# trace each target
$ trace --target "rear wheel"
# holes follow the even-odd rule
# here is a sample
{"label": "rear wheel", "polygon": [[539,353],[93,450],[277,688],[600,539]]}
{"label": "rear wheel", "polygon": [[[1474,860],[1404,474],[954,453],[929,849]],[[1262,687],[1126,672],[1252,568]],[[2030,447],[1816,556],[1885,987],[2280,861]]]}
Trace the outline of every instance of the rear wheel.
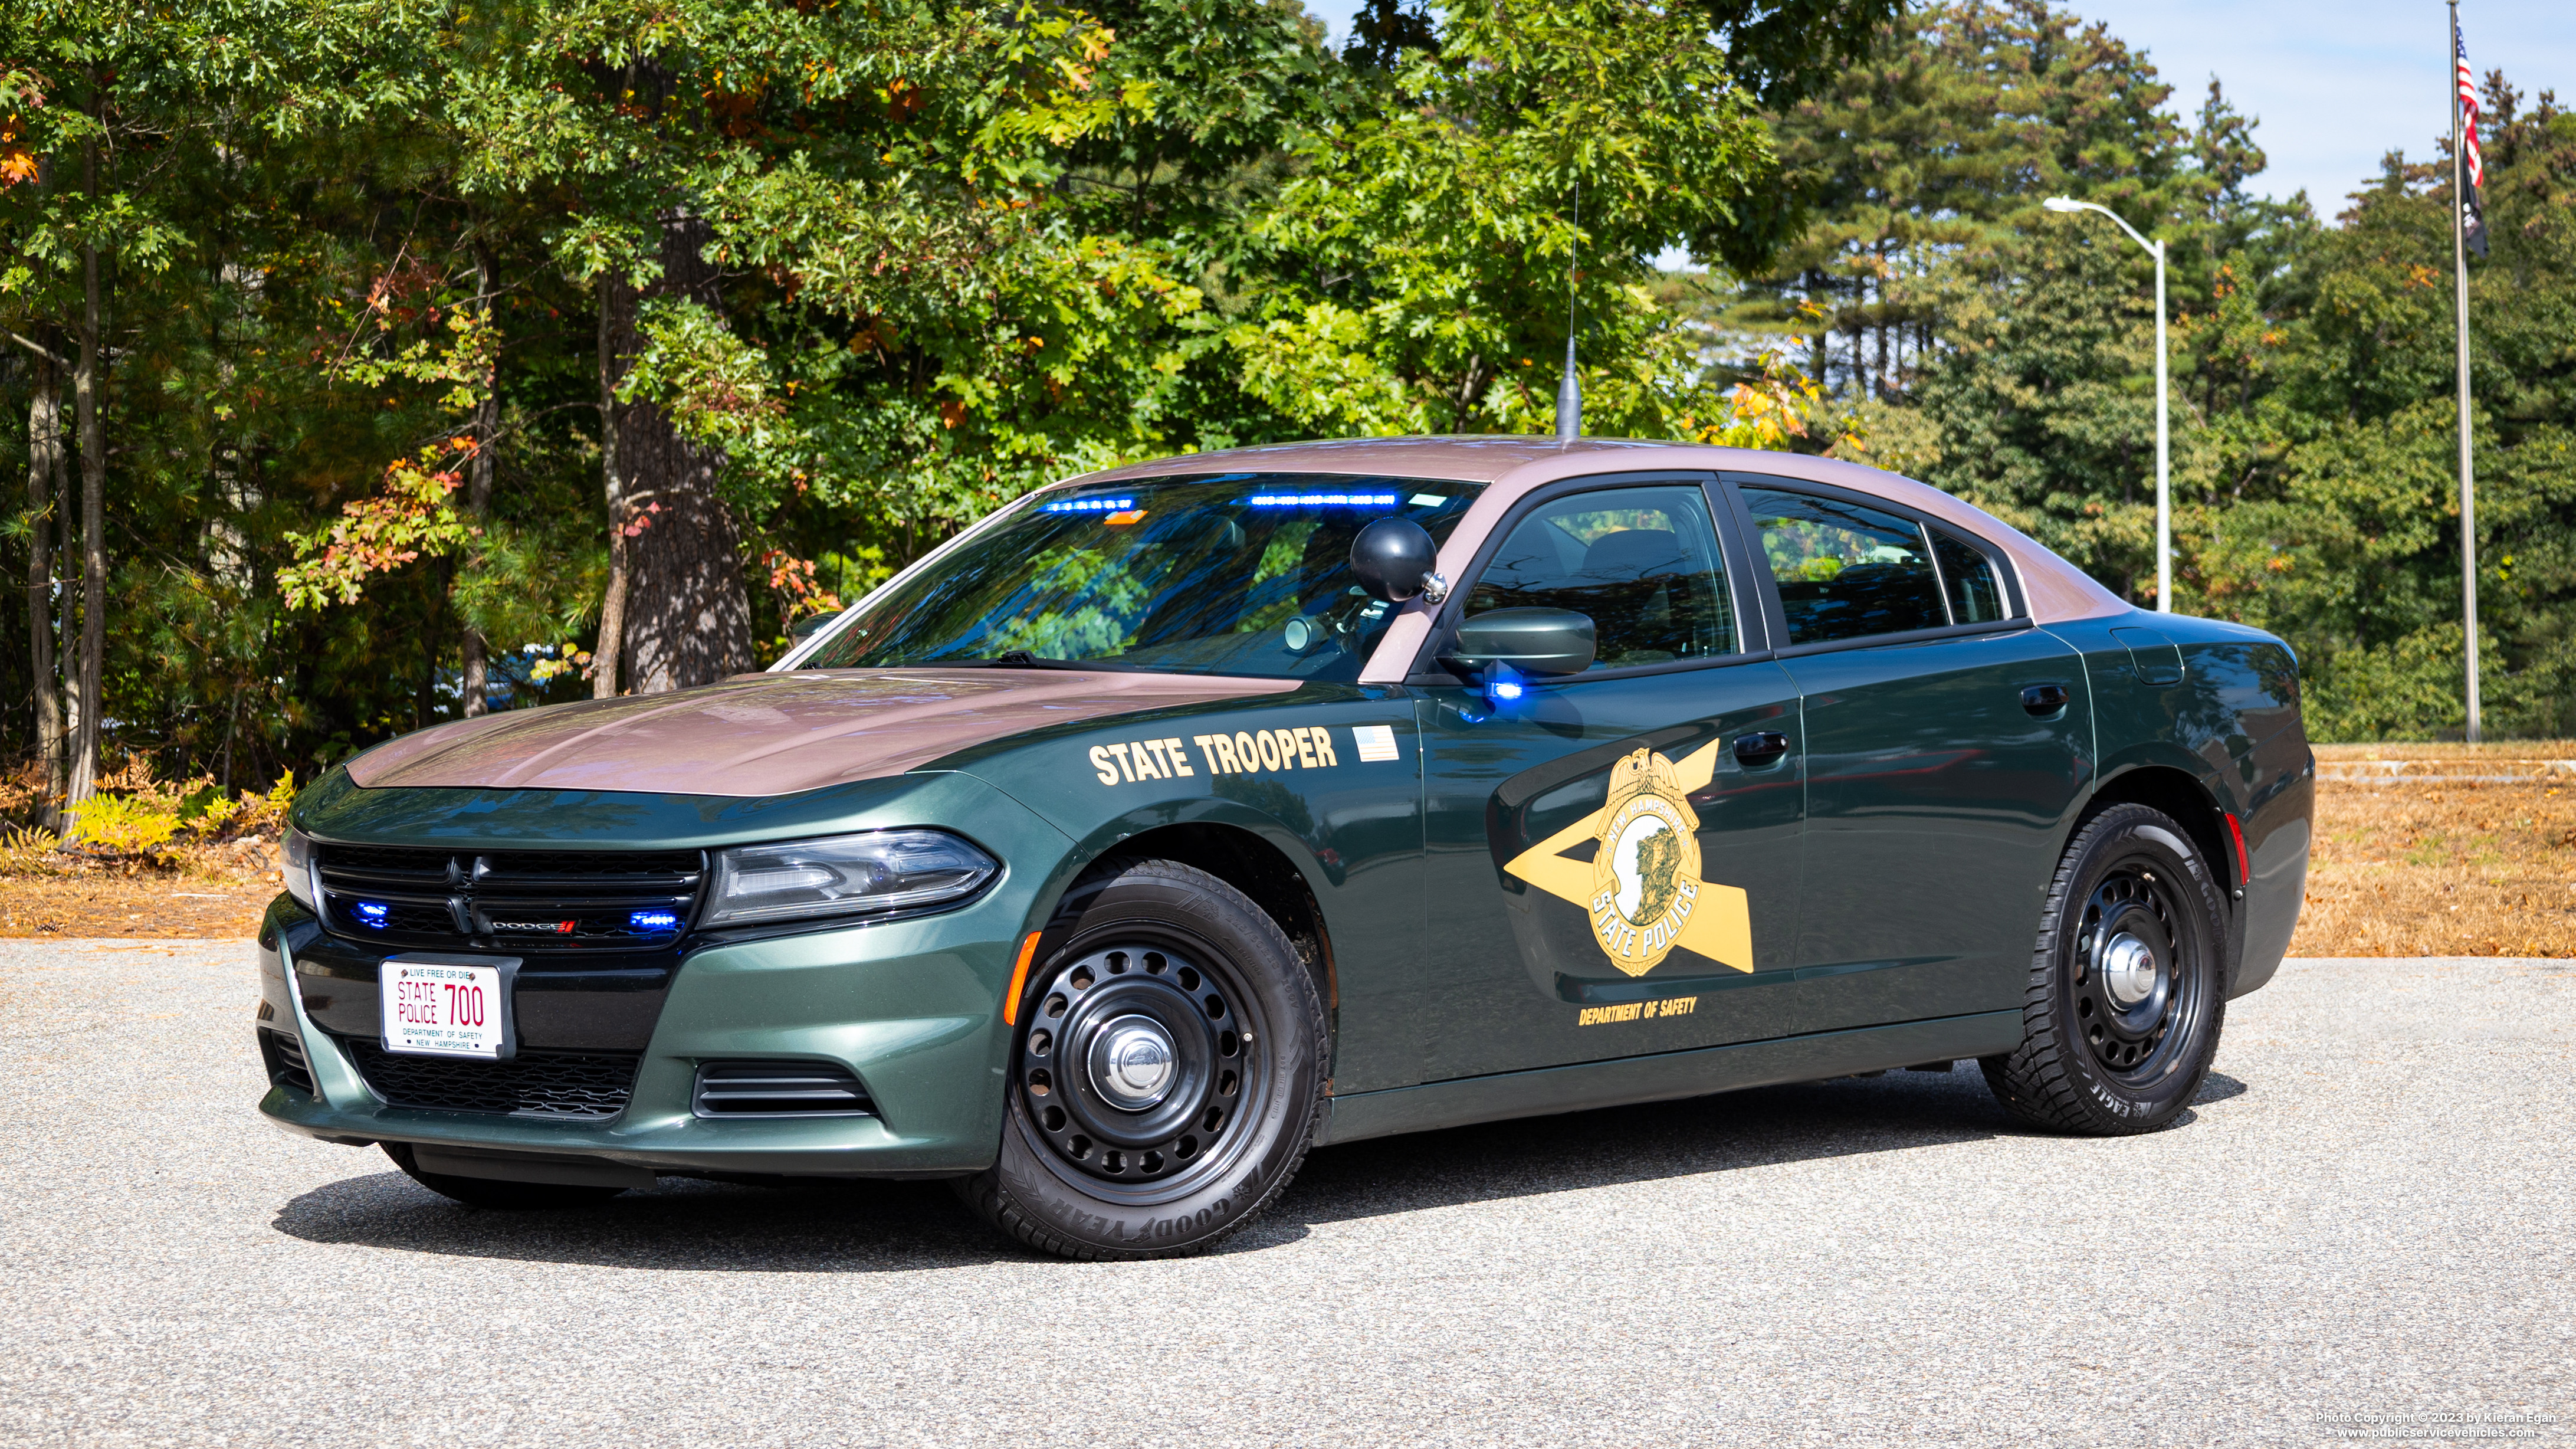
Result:
{"label": "rear wheel", "polygon": [[2015,1052],[1981,1060],[1990,1087],[2006,1108],[2032,1125],[2094,1135],[2133,1134],[2165,1127],[2185,1112],[2214,1060],[2223,1016],[2224,924],[2219,890],[2199,851],[2176,821],[2146,806],[2118,804],[2089,821],[2070,844],[2050,889],[2025,995],[2025,1039]]}
{"label": "rear wheel", "polygon": [[388,1157],[410,1178],[440,1195],[471,1206],[504,1210],[552,1210],[592,1206],[617,1196],[622,1188],[536,1183],[462,1176],[421,1171],[416,1165],[411,1144],[388,1142],[381,1144]]}
{"label": "rear wheel", "polygon": [[1033,1247],[1079,1259],[1134,1259],[1202,1253],[1245,1225],[1284,1188],[1305,1154],[1322,1107],[1324,1015],[1314,983],[1278,924],[1242,894],[1202,871],[1168,861],[1120,861],[1071,893],[1046,935],[1054,947],[1021,999],[1001,1151],[993,1168],[958,1183],[964,1199],[995,1226]]}

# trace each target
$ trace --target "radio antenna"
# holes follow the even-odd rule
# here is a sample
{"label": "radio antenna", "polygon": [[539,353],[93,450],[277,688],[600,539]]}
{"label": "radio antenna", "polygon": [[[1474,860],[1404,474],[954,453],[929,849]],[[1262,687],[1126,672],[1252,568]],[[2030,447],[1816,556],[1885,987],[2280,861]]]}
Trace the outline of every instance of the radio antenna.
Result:
{"label": "radio antenna", "polygon": [[1579,250],[1580,183],[1578,178],[1574,185],[1572,218],[1575,232],[1569,246],[1568,279],[1568,328],[1564,366],[1556,400],[1556,438],[1561,445],[1579,439],[1581,432],[1581,391],[1576,369],[1576,263]]}

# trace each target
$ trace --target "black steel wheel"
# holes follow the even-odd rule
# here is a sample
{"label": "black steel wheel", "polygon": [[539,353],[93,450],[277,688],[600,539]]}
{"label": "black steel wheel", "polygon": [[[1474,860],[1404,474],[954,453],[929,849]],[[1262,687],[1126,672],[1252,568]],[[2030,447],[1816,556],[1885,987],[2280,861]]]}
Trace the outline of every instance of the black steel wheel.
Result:
{"label": "black steel wheel", "polygon": [[1167,860],[1111,862],[1071,894],[1043,937],[1048,952],[1023,996],[1007,1091],[1008,1120],[995,1168],[959,1184],[966,1200],[997,1226],[1039,1249],[1082,1258],[1163,1257],[1203,1251],[1244,1225],[1284,1187],[1310,1142],[1322,1107],[1323,1013],[1315,985],[1285,934],[1257,905],[1211,875]]}
{"label": "black steel wheel", "polygon": [[2143,850],[2118,859],[2086,898],[2070,962],[2078,1028],[2098,1068],[2134,1086],[2150,1084],[2172,1069],[2174,1053],[2190,1043],[2189,1019],[2199,1006],[2198,975],[2186,968],[2177,939],[2188,935],[2177,918],[2185,909],[2174,873]]}
{"label": "black steel wheel", "polygon": [[1990,1086],[2007,1109],[2035,1125],[2102,1136],[2150,1131],[2171,1124],[2187,1109],[2213,1061],[2223,1018],[2225,927],[2219,889],[2198,849],[2174,820],[2143,805],[2118,805],[2090,819],[2070,844],[2050,889],[2025,1000],[2023,1044],[2013,1052],[1981,1062]]}
{"label": "black steel wheel", "polygon": [[1059,964],[1033,995],[1037,1012],[1019,1043],[1016,1079],[1021,1116],[1035,1124],[1060,1167],[1080,1176],[1087,1188],[1141,1204],[1186,1194],[1199,1179],[1222,1173],[1250,1136],[1239,1128],[1257,1115],[1269,1088],[1267,1033],[1257,998],[1221,959],[1148,935],[1104,944]]}

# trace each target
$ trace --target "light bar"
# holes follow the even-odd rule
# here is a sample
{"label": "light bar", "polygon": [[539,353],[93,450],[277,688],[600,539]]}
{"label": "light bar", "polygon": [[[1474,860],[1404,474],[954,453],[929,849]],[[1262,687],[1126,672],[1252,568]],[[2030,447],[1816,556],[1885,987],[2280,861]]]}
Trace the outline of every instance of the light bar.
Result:
{"label": "light bar", "polygon": [[1397,503],[1397,495],[1390,493],[1307,493],[1303,494],[1271,494],[1253,495],[1244,501],[1251,507],[1345,506],[1391,506]]}
{"label": "light bar", "polygon": [[1088,498],[1053,502],[1042,505],[1042,511],[1049,513],[1105,513],[1132,510],[1135,506],[1133,498]]}

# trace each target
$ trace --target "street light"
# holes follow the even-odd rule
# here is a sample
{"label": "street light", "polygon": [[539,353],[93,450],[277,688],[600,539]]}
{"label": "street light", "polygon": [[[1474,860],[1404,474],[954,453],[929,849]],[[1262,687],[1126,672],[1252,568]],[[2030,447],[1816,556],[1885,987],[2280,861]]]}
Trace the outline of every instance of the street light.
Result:
{"label": "street light", "polygon": [[2109,217],[2156,259],[2156,375],[2157,397],[2156,455],[2156,544],[2159,612],[2172,612],[2167,373],[2165,249],[2163,242],[2149,240],[2115,213],[2102,206],[2061,196],[2047,198],[2042,204],[2049,211],[2063,213],[2093,211]]}

